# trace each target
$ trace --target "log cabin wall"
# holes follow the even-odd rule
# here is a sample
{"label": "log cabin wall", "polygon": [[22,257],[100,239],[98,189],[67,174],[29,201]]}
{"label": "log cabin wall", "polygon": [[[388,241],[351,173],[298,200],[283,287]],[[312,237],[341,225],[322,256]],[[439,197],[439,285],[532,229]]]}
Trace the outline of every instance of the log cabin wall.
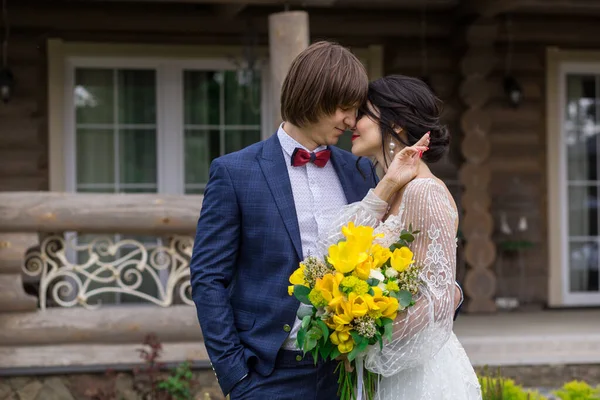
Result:
{"label": "log cabin wall", "polygon": [[[501,222],[501,214],[506,213],[510,228],[515,232],[521,216],[527,217],[528,228],[525,233],[516,233],[514,237],[519,240],[527,240],[533,243],[533,248],[523,252],[524,275],[520,274],[517,258],[510,256],[499,247],[496,260],[497,286],[497,296],[515,296],[523,302],[541,306],[547,303],[548,296],[547,191],[546,147],[547,143],[546,110],[546,52],[548,47],[556,46],[562,49],[585,50],[598,50],[600,46],[600,27],[597,23],[597,15],[587,15],[515,13],[509,16],[504,15],[496,17],[499,27],[498,39],[496,43],[497,64],[489,79],[495,92],[488,106],[492,124],[490,137],[491,143],[490,163],[492,178],[490,186],[495,229],[495,239],[498,244],[506,238],[499,230]],[[506,69],[506,59],[512,44],[510,72],[523,87],[523,101],[516,109],[509,104],[502,85]]]}
{"label": "log cabin wall", "polygon": [[[0,191],[48,190],[47,87],[46,39],[58,38],[69,41],[158,44],[242,45],[245,26],[248,21],[258,30],[260,45],[268,46],[268,14],[282,10],[277,7],[248,7],[238,14],[228,14],[228,9],[206,5],[180,4],[146,4],[106,2],[57,2],[49,3],[37,0],[26,0],[9,4],[11,32],[7,62],[16,76],[15,94],[9,104],[0,106]],[[452,97],[456,80],[452,75],[456,57],[447,45],[453,29],[452,21],[443,15],[443,10],[433,10],[427,14],[427,29],[423,32],[422,13],[418,10],[401,11],[309,8],[311,40],[330,39],[350,47],[364,47],[375,44],[384,45],[385,73],[400,73],[419,76],[427,74],[442,98]],[[428,67],[426,72],[421,58],[423,42],[427,45]],[[454,106],[448,108],[448,119],[454,118],[457,113]]]}

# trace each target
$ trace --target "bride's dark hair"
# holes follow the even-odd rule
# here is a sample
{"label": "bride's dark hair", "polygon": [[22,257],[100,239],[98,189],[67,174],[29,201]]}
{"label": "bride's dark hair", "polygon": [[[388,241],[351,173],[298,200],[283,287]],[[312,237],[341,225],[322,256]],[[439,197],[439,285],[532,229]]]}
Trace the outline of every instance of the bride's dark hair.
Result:
{"label": "bride's dark hair", "polygon": [[[402,75],[391,75],[375,80],[369,84],[367,99],[379,112],[379,117],[365,103],[361,108],[359,113],[367,116],[378,123],[382,137],[382,148],[387,163],[389,156],[388,145],[391,137],[407,146],[413,146],[425,133],[430,132],[430,139],[429,150],[423,153],[423,160],[429,164],[440,160],[449,147],[450,135],[447,127],[440,123],[441,101],[422,80]],[[393,129],[402,128],[406,134],[407,140],[403,140]]]}

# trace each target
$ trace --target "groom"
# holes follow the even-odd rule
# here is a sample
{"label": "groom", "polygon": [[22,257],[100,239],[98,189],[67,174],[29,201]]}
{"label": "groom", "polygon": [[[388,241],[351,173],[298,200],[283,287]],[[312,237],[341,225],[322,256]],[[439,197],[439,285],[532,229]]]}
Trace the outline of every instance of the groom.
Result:
{"label": "groom", "polygon": [[333,147],[345,130],[355,126],[357,107],[366,100],[368,80],[364,67],[349,50],[330,42],[319,42],[308,47],[293,62],[282,87],[281,104],[282,124],[275,135],[266,140],[212,161],[199,220],[190,267],[193,297],[208,354],[222,391],[232,399],[266,399],[279,400],[304,398],[329,400],[337,398],[337,376],[334,363],[314,362],[309,353],[305,358],[295,345],[295,336],[299,325],[296,316],[299,302],[287,292],[289,276],[305,256],[316,253],[316,240],[328,223],[325,212],[361,200],[378,181],[371,163],[366,159],[357,160],[352,154]]}

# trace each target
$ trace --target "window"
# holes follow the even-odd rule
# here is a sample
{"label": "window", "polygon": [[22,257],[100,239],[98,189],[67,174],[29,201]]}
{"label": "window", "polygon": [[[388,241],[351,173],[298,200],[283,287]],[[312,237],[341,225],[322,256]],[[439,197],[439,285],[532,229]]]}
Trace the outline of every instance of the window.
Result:
{"label": "window", "polygon": [[73,123],[72,136],[71,167],[66,172],[71,175],[67,181],[67,189],[85,192],[121,192],[125,193],[154,192],[181,194],[185,193],[202,194],[207,183],[210,163],[216,157],[239,150],[262,139],[266,114],[261,112],[264,102],[262,77],[260,72],[252,74],[239,72],[232,63],[216,60],[199,62],[173,61],[114,60],[102,59],[72,59],[70,67],[72,100],[68,107],[72,112],[69,122]]}
{"label": "window", "polygon": [[[216,157],[239,150],[261,140],[263,125],[263,86],[260,72],[251,74],[238,71],[234,65],[223,60],[202,60],[196,61],[90,58],[74,58],[69,60],[67,79],[67,118],[70,149],[68,167],[67,189],[79,192],[110,193],[141,193],[202,194],[208,180],[210,163]],[[168,278],[168,270],[144,271],[141,276],[140,297],[119,289],[107,264],[129,259],[138,260],[142,258],[139,247],[121,242],[116,255],[102,257],[99,264],[87,270],[91,274],[102,270],[97,277],[103,282],[91,282],[87,289],[87,293],[97,291],[91,303],[100,300],[103,304],[147,302],[144,296],[160,297]],[[115,242],[131,239],[138,241],[149,249],[162,244],[161,240],[151,237],[114,235],[109,239]],[[70,240],[76,239],[77,246],[87,246],[99,237],[95,235],[71,235]],[[84,251],[71,251],[69,256],[79,264],[87,263],[89,248],[83,247]],[[133,283],[134,275],[125,273],[125,269],[134,267],[133,263],[122,269],[121,278],[125,284]],[[113,285],[114,291],[101,289]],[[132,282],[125,281],[128,275]]]}
{"label": "window", "polygon": [[589,56],[575,62],[578,57],[562,52],[550,55],[548,82],[548,147],[549,223],[550,305],[600,305],[599,247],[600,243],[599,214],[600,164],[598,158],[600,146],[600,62],[589,61]]}

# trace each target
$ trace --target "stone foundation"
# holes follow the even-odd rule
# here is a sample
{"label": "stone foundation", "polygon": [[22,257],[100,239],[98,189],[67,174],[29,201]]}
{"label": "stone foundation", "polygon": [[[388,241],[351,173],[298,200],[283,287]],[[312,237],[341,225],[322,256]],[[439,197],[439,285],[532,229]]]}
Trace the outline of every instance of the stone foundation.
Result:
{"label": "stone foundation", "polygon": [[[514,379],[515,382],[525,387],[537,387],[556,388],[572,380],[582,380],[593,386],[600,385],[600,364],[580,364],[578,365],[544,365],[488,367],[488,375],[495,376],[498,370],[503,377]],[[476,369],[478,375],[483,373],[483,368],[478,366]]]}
{"label": "stone foundation", "polygon": [[[131,373],[120,372],[110,376],[99,374],[79,374],[21,377],[0,377],[0,400],[142,400],[142,396],[134,391],[133,384],[133,377]],[[592,385],[600,385],[600,364],[594,365],[548,365],[499,367],[502,376],[514,379],[517,383],[526,387],[545,388],[556,388],[571,380],[583,380]],[[193,400],[225,400],[211,370],[194,371]],[[113,391],[117,395],[112,397],[95,397],[91,394],[99,389],[106,393]],[[489,372],[493,376],[498,371],[498,367],[487,367]],[[483,373],[483,368],[476,367],[478,374]]]}
{"label": "stone foundation", "polygon": [[[133,384],[133,374],[120,372],[110,376],[99,374],[77,374],[46,376],[16,377],[0,377],[0,400],[91,400],[95,399],[102,400],[142,400],[142,396],[134,391]],[[218,385],[212,370],[194,371],[193,400],[225,400]],[[116,394],[103,397],[98,396],[94,397],[93,393],[100,390],[106,393],[112,392]]]}

